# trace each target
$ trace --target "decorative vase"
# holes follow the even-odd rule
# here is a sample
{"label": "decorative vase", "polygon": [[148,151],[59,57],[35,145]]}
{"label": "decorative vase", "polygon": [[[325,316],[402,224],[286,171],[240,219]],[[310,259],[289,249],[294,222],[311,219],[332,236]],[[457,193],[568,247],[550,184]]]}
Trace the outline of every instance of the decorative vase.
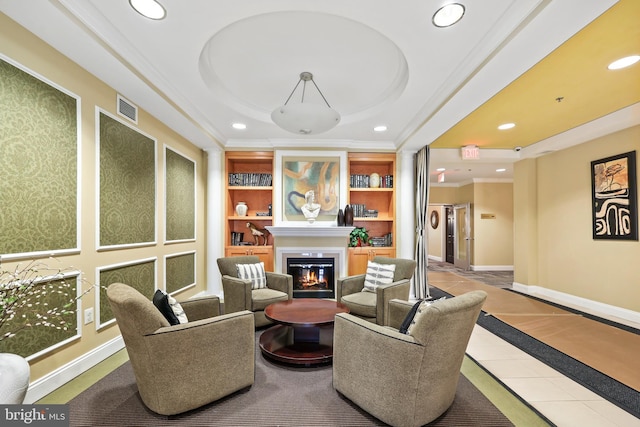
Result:
{"label": "decorative vase", "polygon": [[380,178],[379,174],[374,172],[374,173],[371,174],[369,178],[369,184],[370,188],[378,188],[380,185]]}
{"label": "decorative vase", "polygon": [[353,226],[354,217],[353,208],[349,205],[347,204],[344,211],[344,222],[346,226]]}
{"label": "decorative vase", "polygon": [[339,209],[337,216],[337,225],[340,226],[344,226],[345,224],[345,218],[344,213],[342,209]]}
{"label": "decorative vase", "polygon": [[246,216],[247,214],[248,206],[247,208],[246,202],[238,202],[238,203],[235,208],[235,210],[238,216]]}
{"label": "decorative vase", "polygon": [[0,353],[0,404],[22,404],[24,400],[29,384],[30,367],[26,359],[18,355],[10,353]]}

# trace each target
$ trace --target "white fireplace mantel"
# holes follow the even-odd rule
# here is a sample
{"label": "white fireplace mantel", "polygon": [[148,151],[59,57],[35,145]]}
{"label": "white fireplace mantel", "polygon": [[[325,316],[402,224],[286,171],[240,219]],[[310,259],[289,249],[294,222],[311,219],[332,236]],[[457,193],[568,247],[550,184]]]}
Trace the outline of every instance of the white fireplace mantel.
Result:
{"label": "white fireplace mantel", "polygon": [[321,224],[316,225],[301,222],[301,225],[288,225],[266,226],[265,228],[275,237],[332,237],[345,238],[349,236],[354,227],[352,226],[328,226]]}

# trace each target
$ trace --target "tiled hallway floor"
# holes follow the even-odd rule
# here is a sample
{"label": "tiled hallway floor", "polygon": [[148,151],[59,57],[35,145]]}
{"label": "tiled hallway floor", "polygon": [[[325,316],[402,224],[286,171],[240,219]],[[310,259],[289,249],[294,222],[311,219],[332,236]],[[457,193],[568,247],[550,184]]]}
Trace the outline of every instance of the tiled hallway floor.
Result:
{"label": "tiled hallway floor", "polygon": [[[598,370],[637,390],[640,385],[640,371],[637,356],[640,352],[640,336],[629,333],[579,316],[502,289],[504,285],[480,283],[482,273],[473,278],[458,275],[454,270],[430,269],[428,278],[431,285],[453,295],[457,295],[473,289],[482,289],[488,291],[489,296],[483,310],[536,338]],[[632,415],[483,328],[476,325],[467,350],[468,355],[553,423],[559,427],[590,426],[640,426],[640,420]]]}

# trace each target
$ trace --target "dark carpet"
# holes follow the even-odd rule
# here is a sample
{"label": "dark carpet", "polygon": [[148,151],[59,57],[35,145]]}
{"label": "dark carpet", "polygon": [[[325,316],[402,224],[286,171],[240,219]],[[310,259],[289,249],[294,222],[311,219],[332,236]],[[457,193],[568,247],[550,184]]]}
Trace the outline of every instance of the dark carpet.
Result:
{"label": "dark carpet", "polygon": [[[624,384],[559,351],[494,317],[482,312],[478,319],[477,324],[499,337],[517,347],[571,379],[587,388],[636,417],[640,418],[640,393]],[[451,295],[431,285],[430,291],[432,298],[451,297]],[[568,308],[558,305],[552,304],[564,309]],[[604,320],[596,317],[590,316],[595,319]]]}
{"label": "dark carpet", "polygon": [[[316,368],[288,368],[265,361],[257,348],[255,382],[252,387],[198,409],[179,415],[168,417],[153,413],[144,406],[138,393],[131,365],[127,362],[69,402],[71,426],[294,426],[300,427],[305,426],[382,426],[386,425],[360,409],[332,388],[332,366]],[[454,403],[446,413],[429,425],[438,426],[489,426],[496,427],[514,425],[461,374]],[[256,332],[257,343],[260,332]]]}

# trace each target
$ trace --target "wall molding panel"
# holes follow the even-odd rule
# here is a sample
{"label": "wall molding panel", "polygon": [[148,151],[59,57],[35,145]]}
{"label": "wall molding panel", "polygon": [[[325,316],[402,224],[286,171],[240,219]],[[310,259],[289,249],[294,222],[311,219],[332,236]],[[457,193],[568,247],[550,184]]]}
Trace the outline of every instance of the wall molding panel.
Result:
{"label": "wall molding panel", "polygon": [[156,202],[157,162],[156,139],[142,132],[108,113],[96,108],[96,138],[98,147],[97,152],[98,220],[97,241],[99,250],[144,246],[156,244],[157,216]]}
{"label": "wall molding panel", "polygon": [[189,251],[165,256],[165,281],[166,292],[172,295],[185,290],[191,287],[195,287],[196,267],[196,251]]}
{"label": "wall molding panel", "polygon": [[124,283],[134,288],[151,300],[157,287],[157,257],[148,258],[99,267],[96,269],[96,283],[100,285],[100,292],[96,293],[96,300],[95,304],[96,310],[96,330],[100,330],[114,323],[115,319],[106,294],[106,288],[113,283]]}
{"label": "wall molding panel", "polygon": [[80,97],[4,56],[0,55],[0,137],[0,158],[2,162],[0,169],[0,194],[2,198],[0,209],[0,254],[4,260],[33,258],[79,252],[80,232],[80,157]]}
{"label": "wall molding panel", "polygon": [[165,243],[175,243],[195,240],[196,230],[196,162],[173,149],[165,144],[165,160],[164,164],[165,168]]}

